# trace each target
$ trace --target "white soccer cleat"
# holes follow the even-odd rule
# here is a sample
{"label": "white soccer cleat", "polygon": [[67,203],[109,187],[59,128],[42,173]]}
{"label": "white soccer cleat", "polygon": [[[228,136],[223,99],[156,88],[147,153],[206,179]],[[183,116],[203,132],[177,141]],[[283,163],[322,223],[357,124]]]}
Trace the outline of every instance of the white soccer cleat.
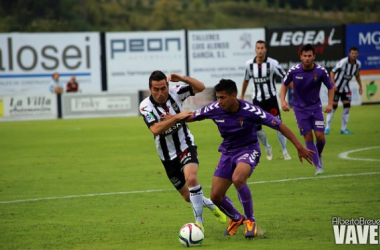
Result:
{"label": "white soccer cleat", "polygon": [[315,171],[315,175],[320,175],[325,173],[324,169],[322,168],[317,168],[316,173]]}
{"label": "white soccer cleat", "polygon": [[267,161],[268,160],[272,160],[273,159],[272,148],[273,147],[268,147],[270,148],[266,148]]}
{"label": "white soccer cleat", "polygon": [[288,153],[288,152],[284,153],[283,154],[284,160],[291,160],[291,158],[289,154]]}

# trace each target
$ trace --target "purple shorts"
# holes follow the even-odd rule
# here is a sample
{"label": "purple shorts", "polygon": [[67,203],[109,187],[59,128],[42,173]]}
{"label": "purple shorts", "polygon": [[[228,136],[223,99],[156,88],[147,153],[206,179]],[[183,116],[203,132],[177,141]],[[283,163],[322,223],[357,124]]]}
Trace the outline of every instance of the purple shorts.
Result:
{"label": "purple shorts", "polygon": [[239,162],[244,162],[250,165],[251,169],[251,173],[255,168],[259,162],[259,161],[261,154],[259,148],[254,148],[256,149],[242,150],[239,152],[226,154],[222,154],[220,158],[220,160],[216,169],[214,173],[214,176],[227,179],[232,180],[232,176],[235,169]]}
{"label": "purple shorts", "polygon": [[298,126],[300,133],[302,136],[312,131],[312,130],[317,131],[325,131],[324,115],[321,107],[318,106],[314,108],[305,108],[301,109],[299,108],[293,107]]}

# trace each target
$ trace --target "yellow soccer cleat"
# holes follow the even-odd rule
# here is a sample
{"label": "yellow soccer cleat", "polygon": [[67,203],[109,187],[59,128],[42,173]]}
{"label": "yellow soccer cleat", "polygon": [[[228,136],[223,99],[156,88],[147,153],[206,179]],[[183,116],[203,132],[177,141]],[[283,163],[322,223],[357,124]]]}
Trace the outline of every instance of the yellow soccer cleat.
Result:
{"label": "yellow soccer cleat", "polygon": [[215,209],[211,210],[211,211],[216,218],[220,223],[225,223],[226,221],[226,216],[215,204]]}

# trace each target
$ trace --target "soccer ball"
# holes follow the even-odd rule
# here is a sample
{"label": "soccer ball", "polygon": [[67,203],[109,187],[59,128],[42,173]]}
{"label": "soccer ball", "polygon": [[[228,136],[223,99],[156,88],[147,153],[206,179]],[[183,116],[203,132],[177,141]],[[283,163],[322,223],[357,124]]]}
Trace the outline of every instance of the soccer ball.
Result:
{"label": "soccer ball", "polygon": [[181,244],[187,247],[197,246],[201,245],[204,239],[204,234],[202,230],[199,226],[194,223],[188,223],[184,225],[180,228],[179,235],[179,240]]}

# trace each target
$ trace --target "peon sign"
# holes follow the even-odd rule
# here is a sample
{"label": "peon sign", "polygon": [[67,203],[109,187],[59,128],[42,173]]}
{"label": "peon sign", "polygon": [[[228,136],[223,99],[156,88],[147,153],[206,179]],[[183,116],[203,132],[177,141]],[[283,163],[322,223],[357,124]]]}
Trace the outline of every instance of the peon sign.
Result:
{"label": "peon sign", "polygon": [[9,95],[23,93],[27,94],[32,93],[50,93],[48,89],[51,79],[52,72],[59,72],[61,76],[60,80],[66,83],[72,75],[76,75],[78,81],[83,92],[98,92],[101,90],[100,73],[100,40],[99,33],[91,32],[85,32],[83,33],[8,33],[0,34],[0,87],[2,90],[2,94]]}
{"label": "peon sign", "polygon": [[140,90],[148,90],[148,78],[153,70],[163,70],[165,74],[176,73],[186,75],[186,57],[185,34],[185,30],[176,30],[172,31],[129,32],[106,32],[106,61],[107,69],[108,91],[111,92],[136,93]]}

